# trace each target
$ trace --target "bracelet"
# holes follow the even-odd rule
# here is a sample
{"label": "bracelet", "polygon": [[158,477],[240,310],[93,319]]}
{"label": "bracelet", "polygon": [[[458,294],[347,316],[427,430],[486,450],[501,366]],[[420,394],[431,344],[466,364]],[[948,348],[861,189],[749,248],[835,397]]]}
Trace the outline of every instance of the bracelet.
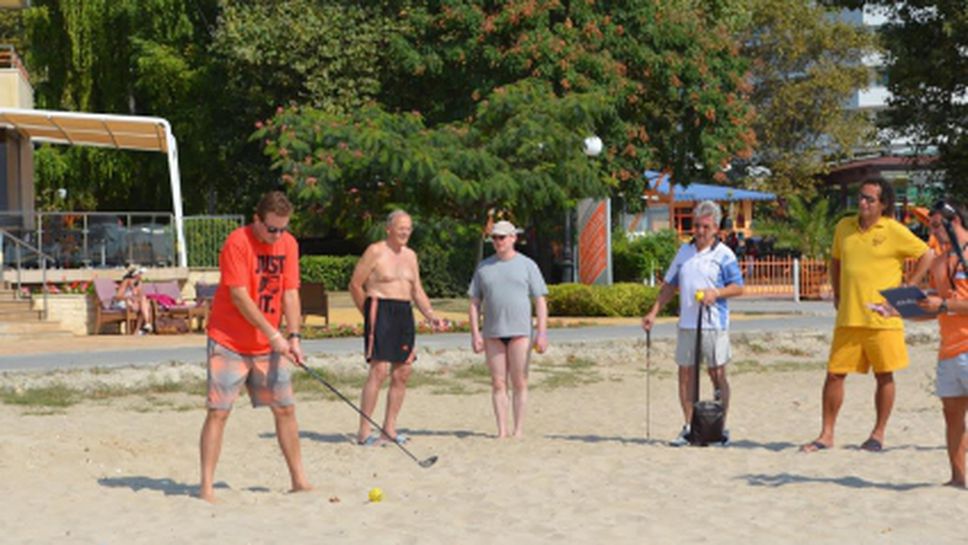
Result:
{"label": "bracelet", "polygon": [[298,332],[290,332],[287,338],[290,340],[295,338],[297,339],[301,339],[301,334]]}
{"label": "bracelet", "polygon": [[277,337],[282,337],[282,334],[277,330],[273,332],[273,333],[269,338],[269,340],[271,340]]}

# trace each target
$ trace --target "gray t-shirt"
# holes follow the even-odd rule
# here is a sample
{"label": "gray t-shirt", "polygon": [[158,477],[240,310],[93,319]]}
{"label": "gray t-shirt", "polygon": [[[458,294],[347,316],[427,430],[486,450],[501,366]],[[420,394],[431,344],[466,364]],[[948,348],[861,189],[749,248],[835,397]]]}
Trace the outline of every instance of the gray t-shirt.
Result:
{"label": "gray t-shirt", "polygon": [[493,255],[483,260],[476,269],[468,291],[469,297],[481,299],[484,316],[483,337],[489,338],[523,336],[531,335],[531,298],[544,296],[549,292],[535,261],[517,252],[511,259],[504,261]]}

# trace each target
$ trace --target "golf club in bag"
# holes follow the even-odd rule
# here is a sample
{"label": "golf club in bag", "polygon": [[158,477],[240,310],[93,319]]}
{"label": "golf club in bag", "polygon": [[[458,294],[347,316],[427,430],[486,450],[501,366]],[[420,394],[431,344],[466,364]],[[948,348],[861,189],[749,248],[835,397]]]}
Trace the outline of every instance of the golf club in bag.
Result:
{"label": "golf club in bag", "polygon": [[724,428],[725,412],[722,402],[718,400],[700,401],[700,384],[701,376],[700,367],[702,363],[702,333],[703,311],[711,312],[709,308],[703,304],[703,291],[696,291],[696,301],[699,303],[695,345],[692,394],[693,410],[690,426],[689,443],[695,446],[706,446],[711,443],[722,443],[724,439]]}
{"label": "golf club in bag", "polygon": [[[296,361],[297,364],[319,382],[326,387],[354,409],[358,413],[385,436],[390,437],[390,435],[380,426],[320,375],[301,361]],[[423,468],[428,468],[435,464],[438,459],[436,455],[431,456],[424,460],[420,460],[411,453],[405,446],[394,440],[393,443],[415,462]]]}

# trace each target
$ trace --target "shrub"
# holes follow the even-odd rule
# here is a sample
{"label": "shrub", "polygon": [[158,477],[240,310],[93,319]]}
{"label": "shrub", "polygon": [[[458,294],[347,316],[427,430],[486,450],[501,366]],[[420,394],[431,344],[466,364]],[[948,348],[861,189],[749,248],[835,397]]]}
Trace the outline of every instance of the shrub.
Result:
{"label": "shrub", "polygon": [[479,229],[465,226],[449,218],[422,220],[417,223],[410,245],[418,254],[422,285],[428,296],[436,298],[462,296],[466,293],[477,262],[477,254],[480,243]]}
{"label": "shrub", "polygon": [[549,286],[549,293],[547,299],[549,316],[608,316],[607,309],[595,298],[592,286],[573,283],[566,283]]}
{"label": "shrub", "polygon": [[347,290],[353,271],[358,260],[357,256],[335,256],[323,255],[319,256],[307,255],[300,258],[301,282],[322,282],[328,291],[343,291]]}
{"label": "shrub", "polygon": [[608,286],[567,283],[549,286],[548,304],[550,316],[597,316],[620,317],[636,317],[644,315],[654,303],[660,288],[633,283],[619,283]]}
{"label": "shrub", "polygon": [[640,282],[648,278],[653,269],[655,274],[658,279],[668,267],[675,255],[680,243],[674,230],[666,229],[655,233],[631,234],[631,238],[623,231],[613,232],[612,243],[613,277],[616,282]]}

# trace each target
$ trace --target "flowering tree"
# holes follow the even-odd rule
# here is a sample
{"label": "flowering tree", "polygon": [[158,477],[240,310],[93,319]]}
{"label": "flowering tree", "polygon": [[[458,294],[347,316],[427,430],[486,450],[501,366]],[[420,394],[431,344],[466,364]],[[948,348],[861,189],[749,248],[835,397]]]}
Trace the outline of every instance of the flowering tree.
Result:
{"label": "flowering tree", "polygon": [[[299,201],[312,212],[303,218],[305,228],[336,227],[357,234],[390,206],[398,205],[429,214],[480,220],[490,209],[505,209],[523,221],[571,206],[577,198],[615,193],[641,194],[644,168],[669,169],[684,181],[694,176],[724,180],[722,169],[736,156],[750,156],[754,142],[746,96],[749,88],[734,31],[748,21],[738,2],[652,1],[641,0],[609,3],[544,1],[477,2],[457,1],[382,3],[396,7],[401,29],[385,39],[387,64],[381,89],[366,107],[340,112],[304,104],[280,108],[274,117],[261,123],[255,135]],[[606,146],[601,156],[591,159],[582,154],[581,141],[590,134],[600,135]]]}

